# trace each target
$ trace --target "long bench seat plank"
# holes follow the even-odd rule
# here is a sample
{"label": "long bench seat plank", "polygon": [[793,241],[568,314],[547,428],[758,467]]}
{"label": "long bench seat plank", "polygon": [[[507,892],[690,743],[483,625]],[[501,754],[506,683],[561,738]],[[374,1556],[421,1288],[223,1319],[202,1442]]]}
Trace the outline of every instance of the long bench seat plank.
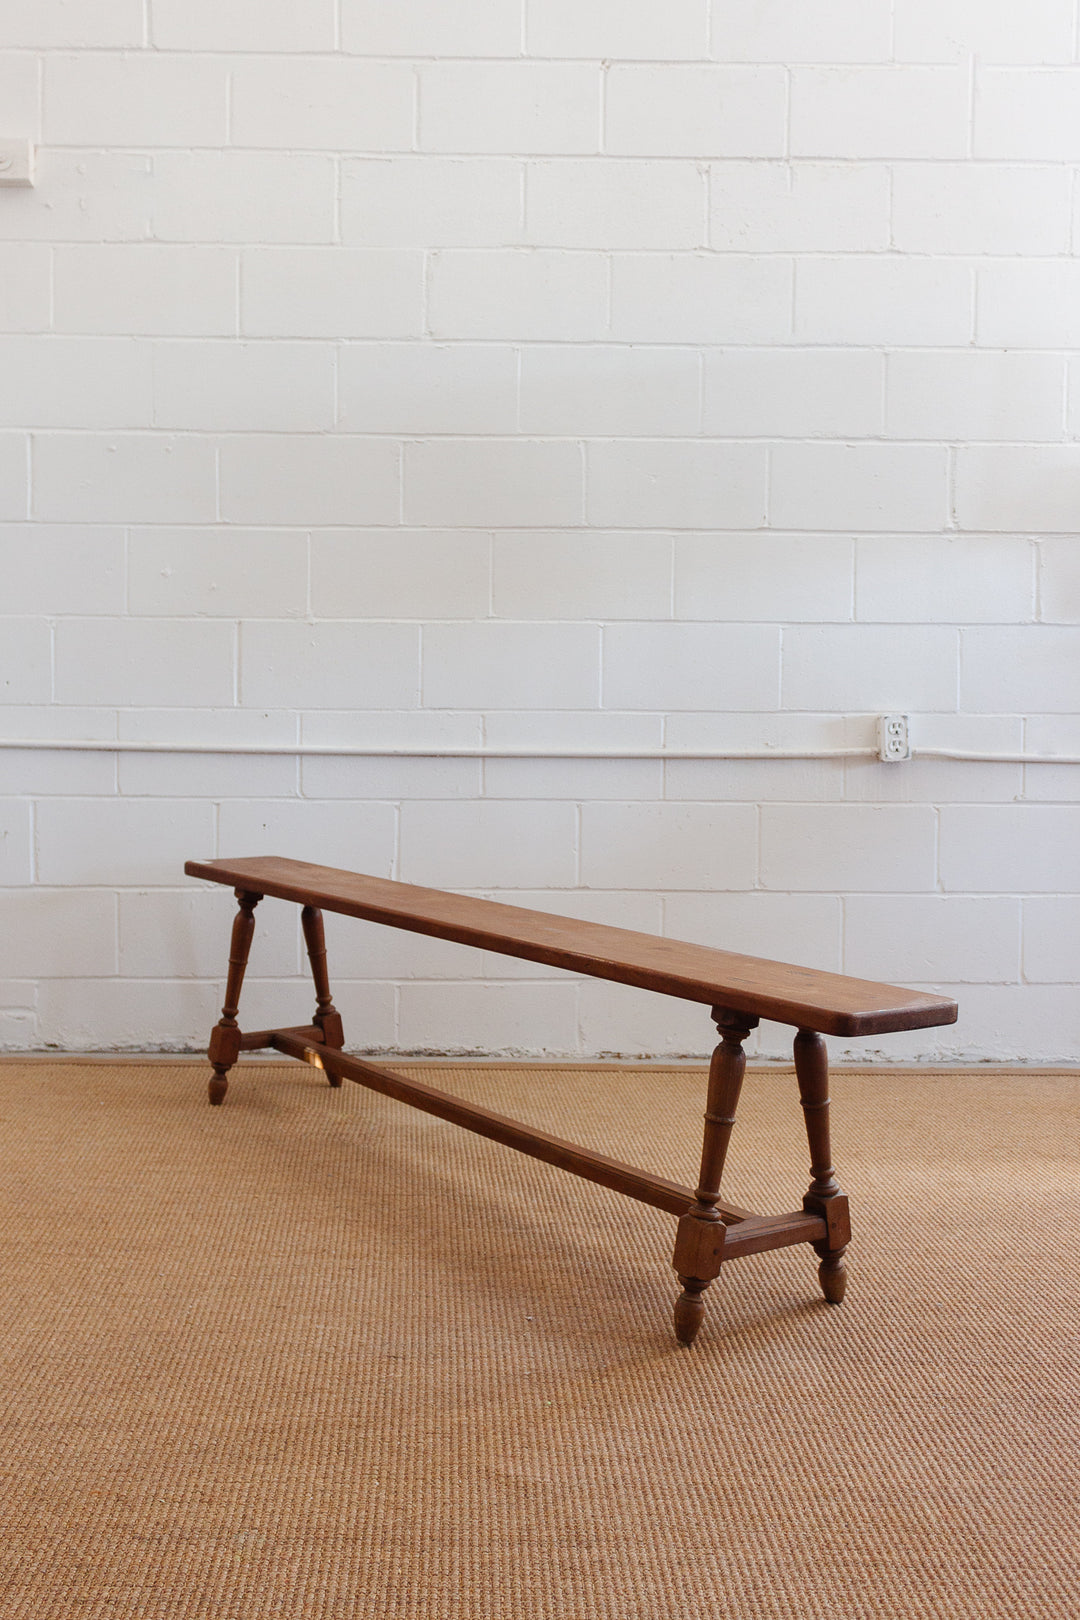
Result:
{"label": "long bench seat plank", "polygon": [[484,900],[411,885],[281,857],[187,861],[184,872],[201,879],[649,990],[769,1019],[828,1035],[862,1036],[955,1023],[958,1009],[954,1001],[920,992]]}

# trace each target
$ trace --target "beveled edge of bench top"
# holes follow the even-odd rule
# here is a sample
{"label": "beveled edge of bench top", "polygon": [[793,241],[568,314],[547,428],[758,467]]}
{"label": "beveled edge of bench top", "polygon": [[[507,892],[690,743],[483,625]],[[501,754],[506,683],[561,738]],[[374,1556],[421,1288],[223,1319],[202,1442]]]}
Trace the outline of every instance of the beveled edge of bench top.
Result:
{"label": "beveled edge of bench top", "polygon": [[281,857],[268,856],[186,862],[184,870],[190,876],[569,970],[684,999],[716,1005],[831,1035],[859,1036],[952,1024],[957,1018],[956,1002],[916,991],[609,926]]}

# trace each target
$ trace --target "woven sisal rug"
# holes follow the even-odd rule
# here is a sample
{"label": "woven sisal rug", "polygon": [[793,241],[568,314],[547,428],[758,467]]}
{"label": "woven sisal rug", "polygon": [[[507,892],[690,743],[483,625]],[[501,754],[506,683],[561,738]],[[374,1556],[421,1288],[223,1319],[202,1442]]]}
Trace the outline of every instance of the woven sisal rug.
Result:
{"label": "woven sisal rug", "polygon": [[[940,1616],[1062,1620],[1080,1613],[1080,1076],[1056,1072],[841,1070],[834,1078],[834,1148],[855,1221],[847,1303],[823,1304],[807,1249],[734,1261],[710,1292],[706,1326],[690,1352],[671,1337],[673,1220],[404,1107],[289,1064],[241,1065],[222,1110],[206,1106],[203,1068],[180,1062],[0,1065],[0,1355],[3,1365],[0,1507],[0,1616],[24,1620],[302,1620],[920,1620]],[[703,1096],[701,1071],[450,1066],[414,1072],[496,1109],[693,1185]],[[724,1183],[732,1200],[766,1211],[798,1207],[807,1158],[790,1074],[750,1071]]]}

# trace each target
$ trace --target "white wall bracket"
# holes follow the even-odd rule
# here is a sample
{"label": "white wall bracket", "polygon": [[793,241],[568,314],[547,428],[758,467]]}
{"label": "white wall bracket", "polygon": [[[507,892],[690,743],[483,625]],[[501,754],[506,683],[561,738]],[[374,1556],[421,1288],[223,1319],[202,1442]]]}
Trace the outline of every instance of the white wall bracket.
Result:
{"label": "white wall bracket", "polygon": [[34,146],[28,138],[0,137],[0,187],[31,187],[34,183]]}

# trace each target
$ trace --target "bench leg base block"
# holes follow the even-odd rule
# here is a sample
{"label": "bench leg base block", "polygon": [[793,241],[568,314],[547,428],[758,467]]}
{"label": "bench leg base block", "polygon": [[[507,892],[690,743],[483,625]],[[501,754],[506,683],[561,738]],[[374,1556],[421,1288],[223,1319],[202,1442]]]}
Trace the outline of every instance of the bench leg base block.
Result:
{"label": "bench leg base block", "polygon": [[842,1302],[846,1291],[847,1275],[844,1259],[851,1237],[851,1228],[847,1196],[840,1191],[824,1198],[810,1191],[804,1199],[804,1210],[823,1219],[826,1224],[826,1236],[822,1241],[814,1243],[813,1247],[820,1260],[818,1271],[819,1282],[826,1301],[837,1306]]}

